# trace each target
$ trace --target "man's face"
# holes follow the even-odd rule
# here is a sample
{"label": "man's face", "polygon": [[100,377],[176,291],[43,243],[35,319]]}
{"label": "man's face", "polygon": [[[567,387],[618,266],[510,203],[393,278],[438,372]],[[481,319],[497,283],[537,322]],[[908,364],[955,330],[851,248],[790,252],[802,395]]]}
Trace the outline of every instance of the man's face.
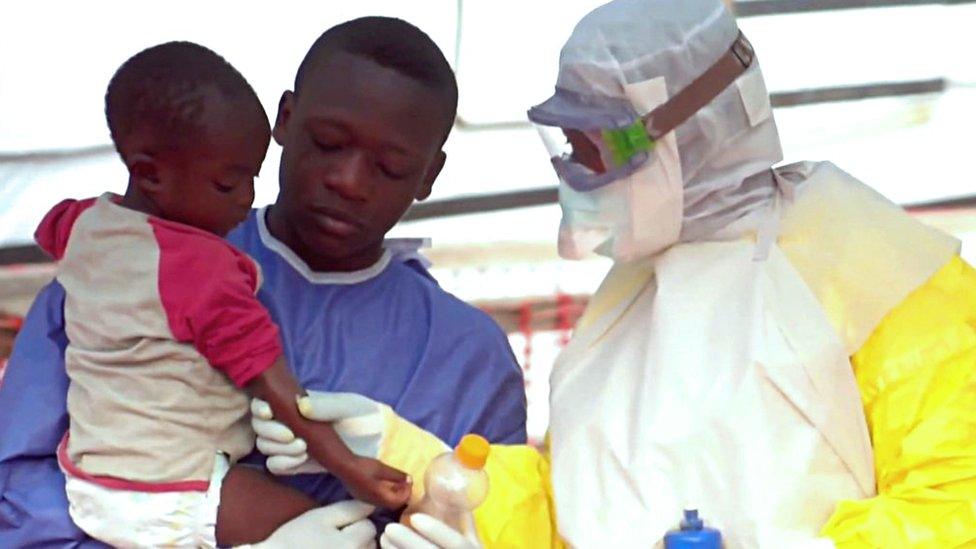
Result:
{"label": "man's face", "polygon": [[336,51],[315,63],[307,74],[298,95],[286,92],[282,99],[273,136],[283,148],[280,171],[280,193],[271,215],[287,221],[278,224],[283,240],[314,268],[342,270],[364,269],[378,258],[384,237],[414,201],[426,199],[446,157],[441,149],[446,120],[439,94],[414,79],[367,59]]}

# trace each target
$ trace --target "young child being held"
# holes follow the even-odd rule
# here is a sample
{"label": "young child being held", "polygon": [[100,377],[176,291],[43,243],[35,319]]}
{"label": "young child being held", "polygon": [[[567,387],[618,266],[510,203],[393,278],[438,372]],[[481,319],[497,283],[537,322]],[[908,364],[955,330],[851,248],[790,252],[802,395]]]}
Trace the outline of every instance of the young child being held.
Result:
{"label": "young child being held", "polygon": [[[255,438],[248,422],[249,394],[270,402],[274,415],[309,443],[310,454],[343,481],[357,499],[394,509],[406,503],[411,491],[406,475],[379,462],[352,454],[329,424],[308,421],[299,414],[295,399],[304,393],[285,364],[276,326],[255,296],[261,280],[256,264],[221,238],[248,215],[254,196],[254,183],[271,140],[268,119],[256,95],[241,74],[214,52],[193,43],[173,42],[149,48],[126,61],[111,80],[106,97],[106,113],[113,141],[130,174],[125,196],[106,194],[96,199],[64,201],[48,213],[35,234],[39,245],[58,260],[57,279],[66,291],[64,312],[68,344],[65,360],[70,383],[67,403],[71,423],[58,451],[73,521],[89,535],[116,546],[212,546],[222,480],[231,464],[251,451]],[[253,492],[234,494],[234,498],[261,498],[260,505],[274,504]]]}

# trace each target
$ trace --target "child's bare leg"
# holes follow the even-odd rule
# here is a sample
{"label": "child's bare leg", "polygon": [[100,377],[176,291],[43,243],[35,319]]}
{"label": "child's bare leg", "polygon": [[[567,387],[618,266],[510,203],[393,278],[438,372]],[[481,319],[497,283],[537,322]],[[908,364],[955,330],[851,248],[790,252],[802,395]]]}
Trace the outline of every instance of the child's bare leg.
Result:
{"label": "child's bare leg", "polygon": [[216,539],[219,545],[226,546],[260,542],[266,539],[280,526],[317,506],[316,502],[301,492],[280,483],[267,473],[253,468],[238,465],[231,468],[222,483],[216,530]]}

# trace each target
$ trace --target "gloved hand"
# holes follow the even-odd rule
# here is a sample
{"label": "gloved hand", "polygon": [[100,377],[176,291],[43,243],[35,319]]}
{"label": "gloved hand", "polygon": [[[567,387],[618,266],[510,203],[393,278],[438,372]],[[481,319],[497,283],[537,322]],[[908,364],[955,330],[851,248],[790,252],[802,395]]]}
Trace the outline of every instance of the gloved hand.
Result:
{"label": "gloved hand", "polygon": [[[308,395],[299,399],[298,407],[303,416],[310,420],[332,422],[336,431],[354,454],[377,459],[385,464],[405,472],[414,480],[411,502],[419,500],[423,494],[423,475],[432,458],[450,449],[435,436],[401,417],[388,406],[358,394],[308,391]],[[268,457],[267,466],[272,473],[278,475],[326,472],[317,462],[309,459],[304,441],[296,437],[288,427],[274,420],[270,406],[264,401],[253,399],[251,403],[252,425],[257,435],[257,449]]]}
{"label": "gloved hand", "polygon": [[[336,432],[353,453],[364,457],[377,458],[383,433],[383,405],[361,395],[350,393],[326,393],[309,391],[308,396],[299,400],[299,409],[306,418],[317,421],[332,422]],[[252,426],[257,436],[256,444],[259,451],[268,457],[266,466],[275,475],[287,475],[328,472],[317,462],[308,458],[306,442],[296,437],[287,426],[274,420],[270,405],[264,401],[256,398],[251,400]]]}
{"label": "gloved hand", "polygon": [[250,545],[238,546],[238,549],[293,549],[303,547],[326,547],[340,549],[357,549],[376,546],[374,540],[376,533],[375,527],[367,517],[374,511],[374,507],[351,499],[308,511],[281,526],[267,539],[262,542]]}
{"label": "gloved hand", "polygon": [[398,523],[391,523],[385,529],[380,539],[380,546],[384,549],[480,549],[480,544],[467,538],[459,532],[453,529],[442,522],[428,515],[418,513],[411,516],[410,521],[413,529]]}

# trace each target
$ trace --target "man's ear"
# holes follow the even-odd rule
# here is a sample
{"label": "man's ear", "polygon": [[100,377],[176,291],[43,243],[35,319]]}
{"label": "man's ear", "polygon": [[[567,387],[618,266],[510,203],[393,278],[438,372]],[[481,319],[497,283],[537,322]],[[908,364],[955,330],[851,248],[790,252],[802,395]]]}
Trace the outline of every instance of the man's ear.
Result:
{"label": "man's ear", "polygon": [[287,89],[282,95],[279,104],[274,127],[272,131],[272,135],[276,143],[283,145],[284,138],[286,133],[286,129],[295,105],[295,93]]}
{"label": "man's ear", "polygon": [[445,164],[446,160],[446,153],[441,149],[437,154],[425,174],[423,183],[420,187],[415,195],[416,201],[422,201],[429,197],[432,191],[433,184],[439,175]]}
{"label": "man's ear", "polygon": [[158,195],[162,190],[162,185],[157,162],[151,155],[144,153],[127,154],[126,163],[130,174],[130,178],[144,195],[151,197]]}

